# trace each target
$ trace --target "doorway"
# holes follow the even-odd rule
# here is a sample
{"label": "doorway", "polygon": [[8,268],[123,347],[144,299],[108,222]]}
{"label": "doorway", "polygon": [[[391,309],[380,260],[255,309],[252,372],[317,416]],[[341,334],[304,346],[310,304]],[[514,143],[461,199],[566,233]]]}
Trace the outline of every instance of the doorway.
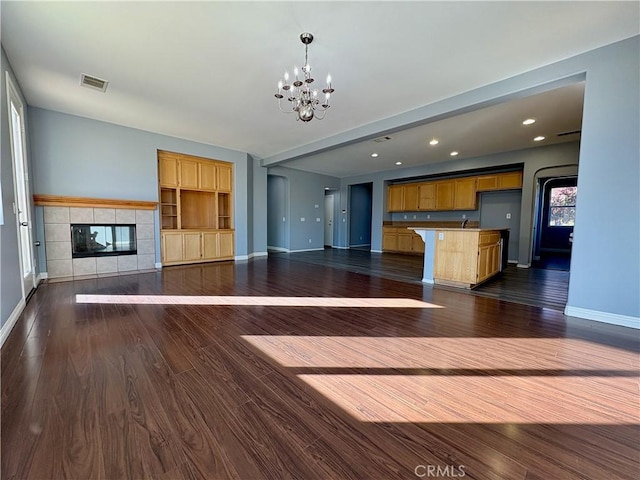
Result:
{"label": "doorway", "polygon": [[22,295],[25,300],[36,286],[34,249],[32,240],[33,236],[31,216],[31,199],[25,135],[25,121],[24,106],[7,71],[6,75],[9,124],[14,186],[14,210],[16,214],[17,231],[19,250],[19,257],[22,279]]}
{"label": "doorway", "polygon": [[370,251],[371,242],[372,204],[373,183],[368,183],[358,184],[350,186],[349,207],[350,214],[349,217],[349,248]]}
{"label": "doorway", "polygon": [[570,266],[571,252],[575,219],[575,211],[577,195],[577,176],[569,177],[543,178],[539,179],[540,192],[535,244],[534,256],[535,260],[534,265],[541,268],[569,271]]}

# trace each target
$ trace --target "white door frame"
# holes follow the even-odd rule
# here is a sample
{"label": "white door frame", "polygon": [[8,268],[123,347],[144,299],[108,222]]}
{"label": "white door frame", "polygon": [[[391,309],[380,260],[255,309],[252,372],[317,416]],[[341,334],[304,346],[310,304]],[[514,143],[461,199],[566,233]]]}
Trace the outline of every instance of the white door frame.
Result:
{"label": "white door frame", "polygon": [[[35,266],[35,259],[33,241],[32,221],[31,217],[32,201],[29,183],[29,176],[26,146],[26,135],[24,106],[8,72],[6,72],[8,118],[10,135],[14,189],[14,198],[13,209],[15,214],[19,255],[20,269],[22,276],[22,297],[24,301],[27,296],[36,285]],[[16,142],[12,110],[12,104],[20,118],[19,132],[20,138],[20,151],[16,152]],[[16,165],[19,159],[22,163],[22,175],[19,175]],[[20,183],[24,189],[22,200],[19,188]],[[24,201],[23,210],[19,208]]]}

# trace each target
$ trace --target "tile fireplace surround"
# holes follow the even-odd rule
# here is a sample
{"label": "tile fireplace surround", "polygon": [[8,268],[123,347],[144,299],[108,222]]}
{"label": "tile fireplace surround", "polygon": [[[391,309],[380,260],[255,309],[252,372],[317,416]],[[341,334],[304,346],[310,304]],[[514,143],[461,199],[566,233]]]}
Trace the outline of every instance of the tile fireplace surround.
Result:
{"label": "tile fireplace surround", "polygon": [[[89,207],[44,206],[44,224],[47,267],[47,278],[52,279],[105,276],[154,269],[156,256],[155,239],[154,210],[145,209],[103,208]],[[92,224],[136,224],[137,254],[116,256],[72,258],[71,224]]]}

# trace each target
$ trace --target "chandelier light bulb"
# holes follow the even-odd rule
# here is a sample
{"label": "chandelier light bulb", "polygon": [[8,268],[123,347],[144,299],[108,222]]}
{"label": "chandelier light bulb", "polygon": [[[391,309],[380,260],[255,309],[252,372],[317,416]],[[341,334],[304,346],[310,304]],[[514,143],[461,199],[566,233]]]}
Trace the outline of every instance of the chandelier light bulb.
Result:
{"label": "chandelier light bulb", "polygon": [[[297,119],[307,123],[314,118],[321,120],[323,119],[327,109],[330,107],[329,102],[330,95],[334,92],[331,82],[331,75],[326,76],[327,83],[325,88],[310,88],[314,80],[311,74],[311,66],[308,61],[308,49],[313,40],[313,35],[309,33],[303,33],[299,36],[301,41],[305,46],[305,57],[302,69],[293,68],[293,78],[290,84],[290,78],[288,70],[285,72],[284,77],[278,84],[278,90],[275,96],[278,100],[280,110],[285,113],[297,113]],[[286,98],[290,103],[288,108],[282,106],[281,101],[284,97],[282,90],[286,91]],[[324,99],[320,101],[319,97],[320,92],[324,93]]]}

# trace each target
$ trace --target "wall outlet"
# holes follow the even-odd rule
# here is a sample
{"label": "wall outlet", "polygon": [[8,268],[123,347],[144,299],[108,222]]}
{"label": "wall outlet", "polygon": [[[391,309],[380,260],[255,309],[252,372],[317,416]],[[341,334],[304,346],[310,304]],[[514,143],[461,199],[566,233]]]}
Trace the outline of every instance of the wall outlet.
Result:
{"label": "wall outlet", "polygon": [[408,217],[407,215],[404,215],[404,216],[405,221]]}
{"label": "wall outlet", "polygon": [[321,222],[321,218],[317,217],[316,218],[316,222]]}
{"label": "wall outlet", "polygon": [[439,232],[438,235],[438,239],[440,240],[444,240],[444,232]]}
{"label": "wall outlet", "polygon": [[462,214],[462,218],[465,219],[466,219],[466,214]]}
{"label": "wall outlet", "polygon": [[318,206],[320,205],[316,204],[313,206],[317,209],[320,207]]}
{"label": "wall outlet", "polygon": [[427,219],[430,219],[431,217],[431,215],[429,214],[427,214]]}
{"label": "wall outlet", "polygon": [[312,240],[310,237],[308,240],[309,244],[313,243],[312,242]]}
{"label": "wall outlet", "polygon": [[414,214],[413,217],[414,221],[417,217],[417,215]]}
{"label": "wall outlet", "polygon": [[345,222],[346,222],[346,218],[343,218],[342,221]]}
{"label": "wall outlet", "polygon": [[300,220],[301,222],[305,222],[306,220],[306,218],[305,217],[301,217]]}
{"label": "wall outlet", "polygon": [[361,242],[363,239],[363,237],[361,236],[359,238]]}
{"label": "wall outlet", "polygon": [[511,219],[511,213],[507,213],[506,215],[506,219]]}
{"label": "wall outlet", "polygon": [[286,218],[284,217],[282,217],[282,222],[286,222]]}

